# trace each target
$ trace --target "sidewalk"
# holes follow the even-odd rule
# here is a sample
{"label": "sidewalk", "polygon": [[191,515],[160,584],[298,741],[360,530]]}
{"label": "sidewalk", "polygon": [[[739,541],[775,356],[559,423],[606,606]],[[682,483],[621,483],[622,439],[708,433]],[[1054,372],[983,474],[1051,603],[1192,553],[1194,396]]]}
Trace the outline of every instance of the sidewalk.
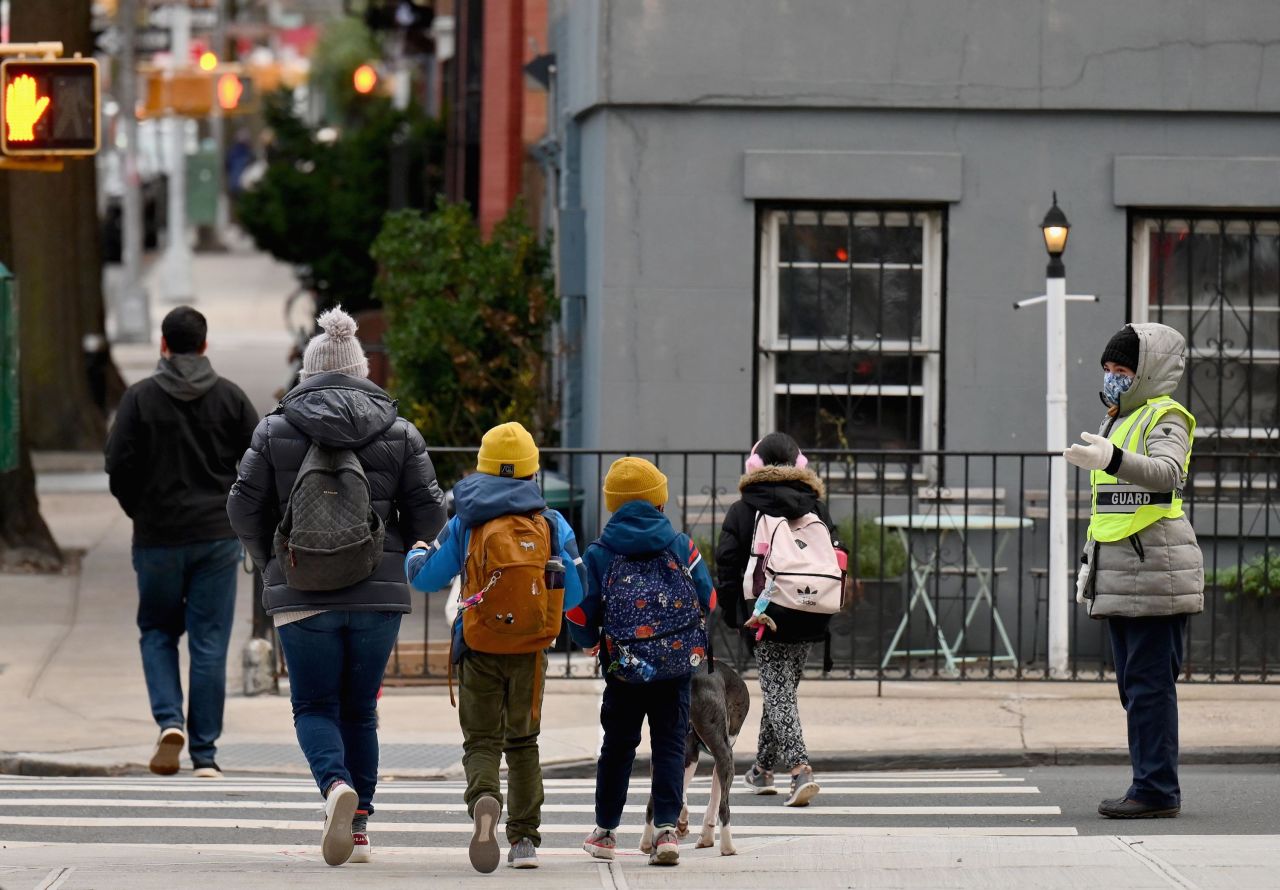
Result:
{"label": "sidewalk", "polygon": [[[134,577],[130,562],[130,524],[108,493],[100,473],[41,475],[43,513],[63,547],[85,550],[80,574],[60,577],[3,576],[0,585],[0,699],[0,772],[107,774],[145,770],[156,730],[150,718],[137,648]],[[1011,765],[1052,762],[1125,762],[1125,724],[1111,683],[886,682],[880,698],[873,683],[811,681],[800,699],[807,740],[819,769],[901,766]],[[1280,760],[1280,685],[1184,685],[1180,691],[1184,758],[1188,761]],[[305,774],[306,766],[296,746],[287,696],[243,697],[239,653],[250,631],[250,578],[241,579],[236,629],[231,648],[226,723],[219,759],[228,770]],[[461,737],[445,688],[388,689],[380,707],[385,773],[407,777],[460,775]],[[550,680],[547,687],[542,739],[543,762],[559,775],[590,775],[597,744],[600,682],[591,680]],[[736,745],[739,758],[750,759],[758,726],[759,692],[752,683],[753,709]]]}

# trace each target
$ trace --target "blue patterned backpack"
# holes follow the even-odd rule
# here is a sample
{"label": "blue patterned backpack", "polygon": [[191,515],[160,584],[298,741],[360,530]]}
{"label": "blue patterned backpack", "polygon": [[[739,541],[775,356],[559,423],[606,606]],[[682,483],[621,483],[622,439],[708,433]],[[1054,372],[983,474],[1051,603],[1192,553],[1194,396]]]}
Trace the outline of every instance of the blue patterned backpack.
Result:
{"label": "blue patterned backpack", "polygon": [[653,682],[691,674],[707,658],[708,636],[704,617],[690,570],[669,550],[650,554],[634,555],[615,554],[604,575],[602,595],[604,601],[603,646],[607,673],[626,682]]}

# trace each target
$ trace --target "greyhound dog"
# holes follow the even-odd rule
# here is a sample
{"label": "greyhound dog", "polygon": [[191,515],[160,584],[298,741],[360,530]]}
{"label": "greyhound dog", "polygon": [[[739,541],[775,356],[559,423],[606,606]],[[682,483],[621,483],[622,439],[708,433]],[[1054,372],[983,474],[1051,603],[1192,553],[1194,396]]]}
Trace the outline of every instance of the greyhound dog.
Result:
{"label": "greyhound dog", "polygon": [[[689,834],[687,794],[697,769],[701,751],[706,750],[715,759],[715,771],[710,796],[696,848],[712,847],[715,842],[715,827],[717,814],[720,826],[720,855],[733,855],[737,852],[732,843],[730,824],[729,792],[735,773],[733,746],[750,707],[749,691],[741,677],[727,664],[717,661],[713,670],[700,669],[693,674],[690,704],[690,730],[686,742],[684,788],[686,802],[677,825],[678,834],[683,837]],[[646,811],[646,823],[640,847],[643,852],[652,852],[655,832],[653,821],[653,799],[651,794]]]}

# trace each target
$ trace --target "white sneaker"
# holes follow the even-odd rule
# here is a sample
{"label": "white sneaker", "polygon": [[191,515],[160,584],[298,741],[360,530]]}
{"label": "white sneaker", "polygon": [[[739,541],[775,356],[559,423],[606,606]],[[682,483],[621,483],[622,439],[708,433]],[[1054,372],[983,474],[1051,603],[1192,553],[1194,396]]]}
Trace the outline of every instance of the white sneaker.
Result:
{"label": "white sneaker", "polygon": [[349,863],[367,863],[371,862],[371,843],[367,832],[352,832],[353,844],[353,850],[347,861]]}
{"label": "white sneaker", "polygon": [[151,772],[160,775],[174,775],[179,771],[181,753],[186,744],[186,736],[184,730],[178,727],[167,727],[161,731],[149,765]]}
{"label": "white sneaker", "polygon": [[326,817],[322,837],[322,855],[327,864],[334,866],[346,863],[352,855],[354,847],[354,840],[351,828],[353,818],[359,802],[357,792],[344,782],[338,781],[330,788],[325,804]]}

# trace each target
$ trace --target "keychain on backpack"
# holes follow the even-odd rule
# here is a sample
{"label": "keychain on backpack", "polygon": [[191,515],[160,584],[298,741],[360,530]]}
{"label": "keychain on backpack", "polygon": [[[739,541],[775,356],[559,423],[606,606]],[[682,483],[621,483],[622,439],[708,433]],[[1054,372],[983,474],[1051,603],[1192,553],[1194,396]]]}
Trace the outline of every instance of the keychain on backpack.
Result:
{"label": "keychain on backpack", "polygon": [[744,623],[744,627],[756,627],[755,641],[760,642],[767,628],[776,632],[777,628],[776,623],[765,613],[771,601],[772,593],[776,586],[775,578],[770,577],[765,588],[757,599],[752,615]]}
{"label": "keychain on backpack", "polygon": [[466,612],[478,606],[483,601],[485,593],[491,589],[501,577],[502,573],[501,570],[495,570],[488,582],[480,591],[459,603],[458,612]]}
{"label": "keychain on backpack", "polygon": [[619,656],[615,664],[618,668],[633,667],[639,671],[642,682],[651,682],[656,674],[656,668],[651,664],[636,656],[623,646],[618,643]]}

